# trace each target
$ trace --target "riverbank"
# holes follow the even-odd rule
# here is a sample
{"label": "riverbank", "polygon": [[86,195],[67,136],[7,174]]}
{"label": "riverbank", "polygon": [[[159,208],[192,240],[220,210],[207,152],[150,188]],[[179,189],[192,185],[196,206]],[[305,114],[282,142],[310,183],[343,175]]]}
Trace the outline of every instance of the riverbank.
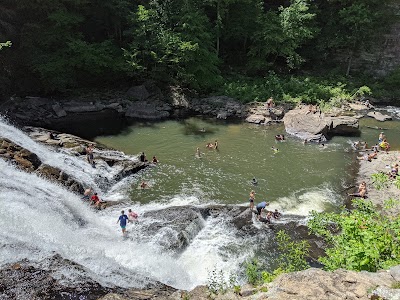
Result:
{"label": "riverbank", "polygon": [[[380,151],[375,159],[370,161],[362,159],[360,162],[359,172],[356,180],[357,184],[356,189],[361,182],[365,181],[367,185],[367,195],[369,200],[380,209],[384,208],[386,200],[393,199],[398,201],[400,194],[400,190],[394,183],[394,179],[388,179],[382,182],[382,187],[377,186],[374,182],[373,174],[383,173],[386,174],[390,173],[391,169],[396,163],[400,163],[400,151],[390,151],[387,153],[384,151]],[[393,214],[398,215],[400,212],[400,206],[397,204],[387,211]],[[360,157],[365,153],[360,152]],[[383,178],[387,178],[390,176],[383,176]]]}

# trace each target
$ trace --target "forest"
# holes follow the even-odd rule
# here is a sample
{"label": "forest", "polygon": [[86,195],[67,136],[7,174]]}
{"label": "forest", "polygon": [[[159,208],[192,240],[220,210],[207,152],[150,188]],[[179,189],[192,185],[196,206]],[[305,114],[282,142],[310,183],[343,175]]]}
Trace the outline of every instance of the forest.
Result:
{"label": "forest", "polygon": [[[388,90],[400,80],[400,70],[395,71],[385,78],[375,78],[369,69],[358,70],[352,65],[362,53],[381,43],[384,35],[396,19],[390,6],[390,0],[156,0],[143,1],[135,0],[1,0],[0,8],[0,94],[5,95],[15,94],[20,95],[34,94],[49,95],[65,93],[81,89],[116,88],[153,80],[162,86],[177,85],[205,94],[221,92],[238,96],[242,93],[247,102],[255,98],[260,88],[267,94],[272,92],[278,100],[285,96],[276,89],[289,89],[294,85],[310,89],[310,82],[346,87],[368,84],[378,90]],[[279,81],[278,88],[274,81]]]}

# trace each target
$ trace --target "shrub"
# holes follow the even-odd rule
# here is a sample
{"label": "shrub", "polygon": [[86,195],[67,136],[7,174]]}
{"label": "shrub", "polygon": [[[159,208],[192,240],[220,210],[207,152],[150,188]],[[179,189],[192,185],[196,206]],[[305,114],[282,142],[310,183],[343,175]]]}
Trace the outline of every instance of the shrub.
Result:
{"label": "shrub", "polygon": [[380,269],[384,269],[400,263],[400,242],[398,238],[400,231],[400,216],[391,217],[379,212],[377,208],[369,201],[362,199],[354,199],[353,202],[355,209],[351,211],[344,209],[339,213],[322,213],[312,212],[308,225],[311,232],[324,238],[328,246],[326,250],[326,256],[319,259],[326,270],[335,270],[339,268],[358,271],[365,270],[374,272]]}

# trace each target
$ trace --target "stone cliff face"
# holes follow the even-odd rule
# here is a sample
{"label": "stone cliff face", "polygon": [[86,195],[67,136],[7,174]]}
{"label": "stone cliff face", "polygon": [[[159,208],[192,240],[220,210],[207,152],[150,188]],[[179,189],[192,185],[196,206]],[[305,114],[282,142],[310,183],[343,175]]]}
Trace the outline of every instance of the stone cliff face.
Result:
{"label": "stone cliff face", "polygon": [[393,1],[390,5],[392,10],[396,13],[396,19],[393,23],[389,32],[385,34],[382,40],[382,43],[376,45],[368,51],[364,52],[358,60],[354,62],[354,67],[357,69],[367,69],[379,76],[384,76],[400,67],[400,5],[399,1]]}

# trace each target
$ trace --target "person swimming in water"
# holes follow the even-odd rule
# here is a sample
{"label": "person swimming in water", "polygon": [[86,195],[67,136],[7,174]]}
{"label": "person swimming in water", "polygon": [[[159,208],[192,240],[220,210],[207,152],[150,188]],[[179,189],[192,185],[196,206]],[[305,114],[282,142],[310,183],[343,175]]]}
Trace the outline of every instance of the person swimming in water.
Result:
{"label": "person swimming in water", "polygon": [[270,148],[273,150],[274,154],[278,153],[279,151],[279,149],[273,146],[273,147]]}
{"label": "person swimming in water", "polygon": [[279,135],[275,135],[275,140],[280,141],[284,141],[285,140],[285,136],[281,134],[277,134]]}
{"label": "person swimming in water", "polygon": [[253,185],[257,185],[258,183],[257,179],[254,177],[253,176],[252,183]]}
{"label": "person swimming in water", "polygon": [[197,147],[195,155],[197,158],[201,158],[201,153],[199,147]]}

